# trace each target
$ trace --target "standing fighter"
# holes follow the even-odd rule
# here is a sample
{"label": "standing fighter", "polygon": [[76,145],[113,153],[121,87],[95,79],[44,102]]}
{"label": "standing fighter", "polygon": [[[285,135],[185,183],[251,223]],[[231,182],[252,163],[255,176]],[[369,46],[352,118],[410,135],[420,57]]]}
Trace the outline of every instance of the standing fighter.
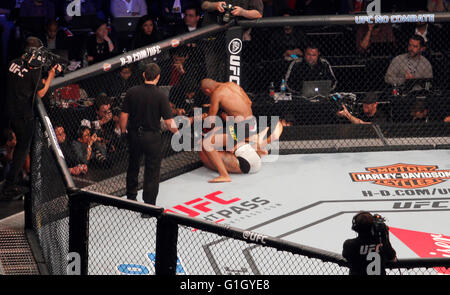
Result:
{"label": "standing fighter", "polygon": [[226,146],[228,151],[236,151],[238,142],[243,142],[246,138],[257,135],[257,124],[256,119],[253,115],[251,107],[252,103],[245,91],[238,85],[232,82],[218,82],[212,79],[206,78],[201,81],[201,87],[202,91],[205,95],[210,97],[210,106],[208,116],[205,120],[205,126],[212,126],[220,107],[228,116],[227,118],[232,120],[231,125],[229,121],[226,128],[220,127],[216,127],[206,135],[203,141],[202,146],[204,154],[207,158],[209,163],[219,172],[219,176],[208,181],[213,183],[222,182],[232,182],[219,150],[223,150]]}

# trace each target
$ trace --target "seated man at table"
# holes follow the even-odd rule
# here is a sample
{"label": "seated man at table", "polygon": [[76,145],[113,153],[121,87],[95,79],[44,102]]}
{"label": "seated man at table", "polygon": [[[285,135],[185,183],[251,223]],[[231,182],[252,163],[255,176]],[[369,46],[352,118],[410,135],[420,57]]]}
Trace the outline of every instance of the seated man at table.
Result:
{"label": "seated man at table", "polygon": [[[393,59],[389,66],[385,76],[385,82],[393,86],[404,85],[406,81],[417,79],[429,79],[433,78],[433,73],[431,63],[421,54],[425,49],[425,42],[422,36],[414,35],[409,39],[408,48],[408,53],[402,54]],[[412,90],[420,90],[415,88]]]}
{"label": "seated man at table", "polygon": [[334,90],[337,84],[337,80],[330,64],[325,58],[321,57],[318,47],[310,43],[306,48],[304,55],[304,57],[297,58],[290,63],[288,70],[285,76],[286,86],[289,92],[294,93],[300,93],[301,91],[303,81],[308,81],[331,80],[331,91]]}

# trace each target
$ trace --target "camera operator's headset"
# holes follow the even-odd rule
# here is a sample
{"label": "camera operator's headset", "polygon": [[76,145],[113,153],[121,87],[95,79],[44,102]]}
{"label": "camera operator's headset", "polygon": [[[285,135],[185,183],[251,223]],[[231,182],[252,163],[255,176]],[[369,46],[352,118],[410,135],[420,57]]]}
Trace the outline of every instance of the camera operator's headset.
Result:
{"label": "camera operator's headset", "polygon": [[[366,211],[361,211],[353,217],[352,221],[352,225],[351,229],[357,232],[358,233],[360,233],[361,229],[362,229],[358,223],[357,224],[357,219],[360,215],[364,214],[368,214],[372,216],[373,216],[370,212]],[[374,223],[372,223],[372,225],[370,229],[370,232],[374,233]]]}
{"label": "camera operator's headset", "polygon": [[23,54],[22,58],[28,66],[33,67],[31,68],[38,67],[39,62],[35,61],[35,53],[39,48],[43,47],[43,43],[39,38],[30,36],[30,37],[27,38],[28,41],[28,38],[32,38],[38,41],[39,43],[39,47],[29,47],[25,49]]}

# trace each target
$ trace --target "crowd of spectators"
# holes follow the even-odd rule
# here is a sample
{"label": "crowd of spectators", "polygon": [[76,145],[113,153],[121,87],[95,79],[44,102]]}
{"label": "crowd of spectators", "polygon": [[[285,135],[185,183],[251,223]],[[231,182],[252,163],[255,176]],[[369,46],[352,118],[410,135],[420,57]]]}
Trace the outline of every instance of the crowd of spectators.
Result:
{"label": "crowd of spectators", "polygon": [[[1,35],[0,60],[3,67],[20,53],[25,39],[29,36],[37,36],[45,46],[69,61],[68,72],[103,61],[113,56],[181,34],[193,31],[216,21],[223,12],[220,1],[183,0],[85,0],[80,2],[80,16],[74,16],[74,1],[40,0],[19,0],[0,2],[0,19]],[[355,56],[367,58],[373,56],[390,55],[389,63],[380,75],[385,83],[396,87],[411,79],[422,78],[432,78],[436,76],[431,59],[433,53],[447,48],[442,38],[446,31],[441,24],[418,23],[401,25],[383,24],[368,24],[352,26],[353,41],[345,44],[333,44],[325,37],[323,43],[318,44],[314,34],[307,34],[305,28],[289,26],[246,31],[244,37],[248,50],[244,53],[244,60],[259,62],[269,60],[277,63],[277,70],[264,67],[264,76],[254,74],[259,81],[252,86],[264,91],[269,79],[279,82],[282,78],[286,80],[288,91],[299,92],[302,80],[331,80],[331,92],[341,88],[347,82],[340,80],[333,68],[333,61],[328,57],[331,49],[343,52],[351,51]],[[130,87],[142,82],[138,63],[124,66],[108,77],[108,81],[91,80],[75,85],[79,93],[76,98],[95,97],[93,111],[80,120],[75,130],[69,130],[62,124],[55,125],[55,133],[64,152],[72,155],[68,160],[72,175],[88,174],[88,163],[101,167],[108,167],[126,148],[120,140],[117,124],[121,98]],[[200,106],[205,103],[199,95],[198,82],[205,77],[216,79],[226,71],[216,61],[224,59],[225,51],[212,49],[219,41],[208,41],[204,43],[193,41],[184,46],[171,49],[165,56],[154,56],[154,61],[165,60],[167,66],[162,66],[161,85],[169,86],[172,109],[178,114],[191,114],[193,106]],[[262,17],[283,16],[363,13],[370,0],[233,0],[232,4],[246,6],[236,12],[236,17],[255,19]],[[439,0],[405,1],[382,1],[382,12],[408,11],[427,12],[449,11],[448,1]],[[358,117],[345,108],[335,116],[345,118],[352,123],[367,123],[387,118],[385,114],[377,113],[377,103],[380,99],[372,94],[361,101],[365,112]],[[430,110],[425,105],[418,103],[407,110],[414,122],[428,122]],[[116,20],[124,17],[129,18],[125,25]],[[6,156],[4,152],[2,167],[7,167]],[[4,151],[10,151],[5,141]],[[13,136],[8,136],[10,145]]]}

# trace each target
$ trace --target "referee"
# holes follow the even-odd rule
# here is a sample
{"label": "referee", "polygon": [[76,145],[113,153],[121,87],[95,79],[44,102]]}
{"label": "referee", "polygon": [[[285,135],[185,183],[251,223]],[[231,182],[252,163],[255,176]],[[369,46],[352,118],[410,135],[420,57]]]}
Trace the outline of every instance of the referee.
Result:
{"label": "referee", "polygon": [[144,183],[143,186],[143,199],[145,203],[155,205],[159,189],[159,185],[161,158],[161,116],[169,130],[175,134],[178,130],[175,124],[167,95],[166,95],[156,86],[160,78],[160,68],[156,63],[151,63],[146,65],[143,75],[145,84],[132,87],[127,92],[123,103],[122,112],[120,116],[120,126],[122,134],[128,133],[129,153],[129,160],[126,179],[127,198],[131,200],[136,200],[138,185],[138,177],[141,157],[145,157]]}

